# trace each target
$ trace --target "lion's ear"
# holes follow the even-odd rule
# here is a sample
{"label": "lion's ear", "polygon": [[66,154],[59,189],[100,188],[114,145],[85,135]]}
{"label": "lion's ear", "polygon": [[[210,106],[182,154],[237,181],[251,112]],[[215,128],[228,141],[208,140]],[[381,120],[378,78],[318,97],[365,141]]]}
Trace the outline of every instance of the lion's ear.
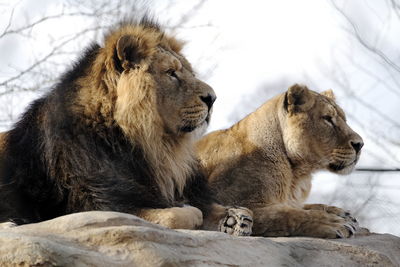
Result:
{"label": "lion's ear", "polygon": [[305,111],[309,110],[313,105],[315,100],[309,89],[307,87],[303,85],[295,84],[289,88],[285,96],[285,106],[287,110],[289,113],[293,113]]}
{"label": "lion's ear", "polygon": [[332,89],[328,89],[330,90],[327,90],[323,92],[321,92],[321,95],[323,95],[333,100],[335,100],[335,96]]}
{"label": "lion's ear", "polygon": [[127,69],[133,68],[139,64],[142,59],[146,58],[147,54],[148,48],[145,42],[136,37],[132,35],[122,35],[118,40],[116,46],[116,56],[117,54],[116,62],[118,69],[126,70]]}

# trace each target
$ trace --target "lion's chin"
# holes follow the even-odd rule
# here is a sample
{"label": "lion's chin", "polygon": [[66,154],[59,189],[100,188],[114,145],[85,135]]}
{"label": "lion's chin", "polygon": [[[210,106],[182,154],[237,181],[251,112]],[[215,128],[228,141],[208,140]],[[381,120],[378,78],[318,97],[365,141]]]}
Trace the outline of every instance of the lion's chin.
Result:
{"label": "lion's chin", "polygon": [[180,132],[189,133],[193,131],[197,128],[197,126],[191,125],[187,125],[185,126],[184,126],[180,128]]}
{"label": "lion's chin", "polygon": [[180,132],[184,133],[188,133],[194,137],[194,139],[198,139],[203,136],[207,129],[209,120],[205,120],[199,124],[195,125],[186,125],[180,128]]}
{"label": "lion's chin", "polygon": [[199,122],[198,121],[194,123],[189,123],[184,125],[179,128],[179,131],[185,133],[190,133],[194,131],[199,132],[200,130],[201,134],[204,134],[207,128],[210,121],[210,112],[204,119]]}

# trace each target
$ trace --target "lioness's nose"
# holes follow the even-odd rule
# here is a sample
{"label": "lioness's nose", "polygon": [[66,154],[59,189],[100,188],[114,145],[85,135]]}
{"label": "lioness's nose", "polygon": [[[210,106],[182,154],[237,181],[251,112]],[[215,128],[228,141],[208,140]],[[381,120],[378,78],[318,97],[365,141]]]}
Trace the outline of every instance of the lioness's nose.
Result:
{"label": "lioness's nose", "polygon": [[364,144],[362,141],[350,141],[351,146],[353,147],[357,154],[360,151]]}
{"label": "lioness's nose", "polygon": [[216,97],[214,94],[207,94],[207,96],[200,96],[200,98],[207,106],[209,110],[210,110],[213,105],[214,101],[215,103]]}

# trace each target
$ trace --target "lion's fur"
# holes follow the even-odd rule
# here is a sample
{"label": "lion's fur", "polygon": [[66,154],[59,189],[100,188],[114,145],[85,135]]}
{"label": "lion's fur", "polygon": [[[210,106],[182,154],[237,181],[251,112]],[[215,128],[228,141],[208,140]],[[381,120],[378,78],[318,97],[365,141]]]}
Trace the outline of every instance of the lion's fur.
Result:
{"label": "lion's fur", "polygon": [[[162,194],[170,200],[174,200],[175,190],[182,194],[187,178],[194,168],[193,145],[191,138],[186,136],[180,137],[180,140],[176,140],[165,134],[159,135],[164,131],[161,119],[158,114],[154,109],[155,98],[153,80],[150,75],[141,69],[122,74],[116,90],[117,94],[116,108],[114,118],[127,137],[141,144],[144,154],[152,165],[153,170]],[[138,115],[132,117],[132,113]]]}
{"label": "lion's fur", "polygon": [[6,134],[2,132],[1,134],[0,132],[0,155],[1,153],[2,152],[4,148],[5,135]]}
{"label": "lion's fur", "polygon": [[[0,220],[18,218],[28,222],[44,220],[68,213],[89,210],[113,210],[139,214],[149,208],[160,209],[178,206],[187,203],[200,208],[205,214],[210,210],[213,201],[204,179],[199,171],[193,153],[194,139],[208,122],[212,103],[205,103],[202,97],[215,99],[213,91],[209,86],[195,78],[190,65],[180,53],[183,44],[160,29],[156,24],[145,20],[141,22],[125,23],[110,31],[105,37],[103,45],[92,45],[74,67],[60,78],[60,82],[48,94],[32,103],[21,119],[4,137],[4,154],[2,158],[0,172],[2,201],[8,204],[0,204]],[[166,70],[172,68],[180,78],[167,77]],[[194,106],[196,111],[189,115]]]}
{"label": "lion's fur", "polygon": [[[254,233],[260,235],[308,235],[324,237],[336,237],[335,229],[338,225],[330,225],[331,229],[319,229],[318,224],[325,225],[323,219],[325,215],[315,216],[314,222],[312,216],[302,214],[304,202],[307,198],[311,189],[311,174],[315,171],[323,169],[337,168],[332,171],[345,173],[351,171],[360,154],[355,152],[350,142],[362,142],[362,138],[347,125],[343,110],[335,103],[332,91],[319,94],[310,90],[303,86],[294,85],[285,93],[279,95],[268,101],[255,111],[229,129],[213,132],[207,135],[197,143],[197,153],[212,188],[221,202],[226,205],[241,205],[252,209],[255,214]],[[348,157],[355,162],[339,171],[341,159],[349,164]],[[336,126],[331,126],[323,117],[330,115]]]}
{"label": "lion's fur", "polygon": [[[92,116],[99,113],[105,118],[111,119],[106,123],[110,125],[115,121],[121,128],[127,137],[131,139],[133,143],[140,143],[146,157],[150,161],[162,194],[171,201],[174,197],[176,187],[181,195],[187,179],[193,168],[194,163],[191,138],[186,136],[176,140],[160,133],[164,131],[161,119],[154,108],[156,102],[152,75],[148,71],[150,61],[157,51],[157,47],[166,47],[179,54],[183,45],[180,41],[166,35],[153,25],[149,27],[139,25],[135,27],[125,25],[106,36],[104,47],[96,59],[89,75],[77,81],[86,89],[81,91],[77,100],[87,116]],[[136,52],[144,58],[139,64],[142,66],[120,74],[116,71],[113,61],[114,53],[119,38],[125,35],[135,36],[137,44],[140,49]],[[87,88],[87,84],[92,85]]]}

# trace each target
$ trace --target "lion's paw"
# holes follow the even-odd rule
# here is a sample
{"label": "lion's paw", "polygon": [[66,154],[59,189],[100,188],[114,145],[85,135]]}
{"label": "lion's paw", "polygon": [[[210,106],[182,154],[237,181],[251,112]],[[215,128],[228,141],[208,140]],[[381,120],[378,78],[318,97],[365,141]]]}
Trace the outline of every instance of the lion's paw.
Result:
{"label": "lion's paw", "polygon": [[154,222],[166,227],[173,229],[191,229],[191,230],[199,228],[203,222],[203,214],[198,208],[187,205],[183,207],[176,207],[164,209],[160,211],[156,221]]}
{"label": "lion's paw", "polygon": [[231,235],[238,236],[249,236],[252,234],[253,218],[252,219],[253,214],[249,209],[241,207],[231,207],[227,209],[227,213],[226,217],[220,220],[219,225],[219,230],[222,232],[227,233]]}

